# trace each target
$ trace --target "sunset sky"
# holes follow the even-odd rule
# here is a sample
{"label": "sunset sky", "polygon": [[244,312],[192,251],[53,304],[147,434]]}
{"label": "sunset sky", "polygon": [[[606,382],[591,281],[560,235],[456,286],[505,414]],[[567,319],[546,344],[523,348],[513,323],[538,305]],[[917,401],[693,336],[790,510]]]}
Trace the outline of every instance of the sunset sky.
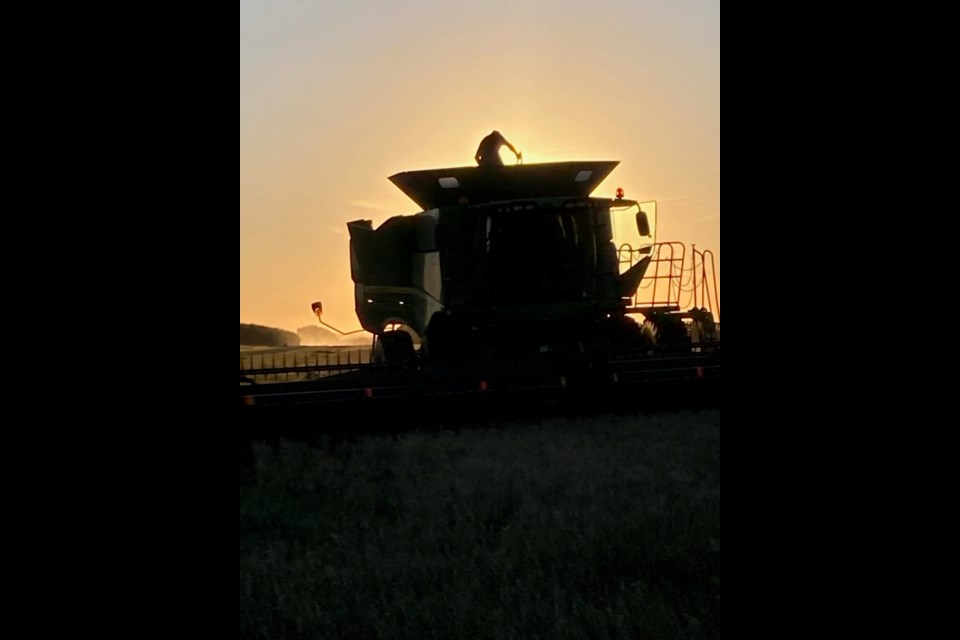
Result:
{"label": "sunset sky", "polygon": [[354,312],[346,221],[366,218],[378,225],[392,215],[417,213],[418,207],[386,179],[390,174],[410,170],[472,165],[479,139],[496,128],[522,152],[526,164],[572,160],[621,160],[621,164],[593,195],[609,197],[621,186],[629,199],[659,201],[659,240],[678,240],[720,253],[720,0],[486,0],[479,2],[420,0],[389,2],[370,0],[240,0],[240,321],[290,329],[317,324],[309,303],[323,300],[326,321],[348,331],[360,327]]}

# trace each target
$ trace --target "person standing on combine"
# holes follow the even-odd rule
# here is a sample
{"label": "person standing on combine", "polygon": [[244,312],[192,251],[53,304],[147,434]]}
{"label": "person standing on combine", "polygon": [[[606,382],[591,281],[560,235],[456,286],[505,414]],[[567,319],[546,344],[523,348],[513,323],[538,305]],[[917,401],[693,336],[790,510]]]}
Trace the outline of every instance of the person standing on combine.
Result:
{"label": "person standing on combine", "polygon": [[518,162],[522,161],[522,154],[508,141],[503,136],[499,131],[495,130],[482,140],[475,155],[475,159],[479,166],[503,166],[503,162],[498,152],[502,146],[507,146],[516,156]]}

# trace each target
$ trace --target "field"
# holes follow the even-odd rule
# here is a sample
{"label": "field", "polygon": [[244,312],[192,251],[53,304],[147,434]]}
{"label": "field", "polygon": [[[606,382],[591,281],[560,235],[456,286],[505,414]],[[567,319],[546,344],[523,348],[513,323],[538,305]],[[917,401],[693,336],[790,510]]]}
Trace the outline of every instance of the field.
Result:
{"label": "field", "polygon": [[294,443],[255,447],[253,467],[240,470],[240,625],[242,638],[591,638],[712,638],[720,636],[720,417],[718,409],[706,412],[552,420],[362,438],[315,447]]}

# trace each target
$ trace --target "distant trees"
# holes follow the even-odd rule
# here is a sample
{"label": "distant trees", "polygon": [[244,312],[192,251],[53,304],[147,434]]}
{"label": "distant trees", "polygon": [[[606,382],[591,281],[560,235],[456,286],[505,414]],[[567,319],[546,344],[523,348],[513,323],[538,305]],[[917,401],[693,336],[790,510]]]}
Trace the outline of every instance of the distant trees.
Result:
{"label": "distant trees", "polygon": [[240,345],[255,346],[300,346],[300,337],[295,333],[277,328],[240,323]]}
{"label": "distant trees", "polygon": [[240,323],[240,345],[277,347],[284,346],[327,346],[368,345],[372,336],[368,333],[357,334],[347,337],[343,337],[321,327],[315,326],[307,326],[297,329],[296,333],[277,328]]}

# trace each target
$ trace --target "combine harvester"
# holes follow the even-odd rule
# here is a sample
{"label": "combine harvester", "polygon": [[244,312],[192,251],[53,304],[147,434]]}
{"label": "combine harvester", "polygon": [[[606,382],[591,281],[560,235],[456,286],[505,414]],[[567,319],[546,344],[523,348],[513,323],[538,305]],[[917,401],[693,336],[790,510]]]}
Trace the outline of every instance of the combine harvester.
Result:
{"label": "combine harvester", "polygon": [[[349,221],[351,269],[357,313],[362,329],[374,336],[369,361],[241,370],[241,406],[257,408],[277,406],[408,407],[420,414],[432,406],[462,412],[470,405],[559,403],[569,400],[612,403],[618,398],[640,407],[667,398],[694,403],[707,396],[719,398],[719,304],[712,253],[656,241],[655,210],[625,198],[621,189],[612,200],[590,196],[619,163],[610,161],[442,169],[404,172],[389,179],[424,210],[417,214],[392,217],[375,230],[370,220]],[[322,320],[322,303],[312,305],[321,324],[343,334]]]}

